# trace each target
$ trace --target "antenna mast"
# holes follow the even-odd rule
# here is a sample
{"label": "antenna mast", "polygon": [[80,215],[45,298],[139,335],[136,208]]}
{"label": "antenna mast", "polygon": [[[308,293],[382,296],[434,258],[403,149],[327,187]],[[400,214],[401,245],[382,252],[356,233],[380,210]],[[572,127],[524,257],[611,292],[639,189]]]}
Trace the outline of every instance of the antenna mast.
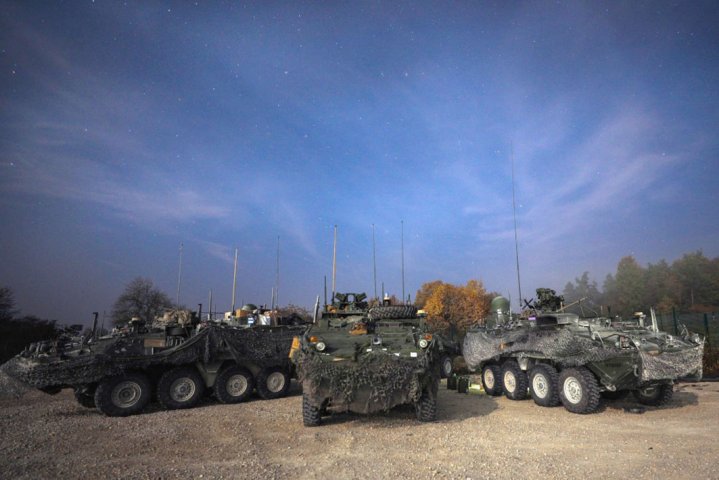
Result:
{"label": "antenna mast", "polygon": [[374,292],[374,296],[376,300],[377,298],[377,289],[376,266],[376,255],[375,232],[375,226],[376,225],[372,224],[372,234],[373,256],[373,272]]}
{"label": "antenna mast", "polygon": [[234,262],[233,282],[232,299],[232,304],[231,313],[234,317],[235,308],[236,304],[235,305],[236,289],[237,270],[238,252],[238,248],[235,249]]}
{"label": "antenna mast", "polygon": [[183,244],[181,241],[179,249],[179,260],[178,277],[177,288],[176,303],[179,308],[180,302],[180,291],[182,271]]}
{"label": "antenna mast", "polygon": [[278,234],[277,241],[277,248],[276,271],[276,282],[274,291],[274,295],[273,308],[275,307],[279,308],[279,295],[280,273],[280,238]]}
{"label": "antenna mast", "polygon": [[334,227],[334,237],[333,252],[332,275],[332,297],[330,301],[334,302],[335,295],[336,291],[336,262],[337,240],[337,224]]}
{"label": "antenna mast", "polygon": [[515,250],[517,276],[519,296],[519,309],[521,312],[522,306],[522,297],[521,290],[520,269],[518,247],[517,220],[516,215],[515,187],[514,164],[513,142],[510,143],[511,155],[512,186],[512,200],[514,224]]}
{"label": "antenna mast", "polygon": [[403,220],[401,220],[401,256],[402,278],[402,304],[404,304],[406,300],[405,293],[405,281],[404,260],[404,251],[403,230],[404,232],[403,225]]}

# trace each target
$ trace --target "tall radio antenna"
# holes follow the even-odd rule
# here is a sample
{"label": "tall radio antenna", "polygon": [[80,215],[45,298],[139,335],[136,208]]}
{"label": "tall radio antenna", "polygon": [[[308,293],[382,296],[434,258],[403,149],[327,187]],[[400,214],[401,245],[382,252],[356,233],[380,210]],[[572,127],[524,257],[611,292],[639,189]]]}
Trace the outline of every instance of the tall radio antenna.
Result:
{"label": "tall radio antenna", "polygon": [[519,309],[521,312],[522,304],[521,284],[520,273],[520,269],[518,247],[517,221],[516,212],[515,186],[513,142],[510,143],[511,159],[512,185],[512,200],[514,224],[515,250],[517,277],[519,296]]}
{"label": "tall radio antenna", "polygon": [[377,289],[376,266],[376,255],[375,232],[375,226],[376,225],[372,224],[372,234],[373,256],[373,271],[374,293],[374,298],[377,299]]}

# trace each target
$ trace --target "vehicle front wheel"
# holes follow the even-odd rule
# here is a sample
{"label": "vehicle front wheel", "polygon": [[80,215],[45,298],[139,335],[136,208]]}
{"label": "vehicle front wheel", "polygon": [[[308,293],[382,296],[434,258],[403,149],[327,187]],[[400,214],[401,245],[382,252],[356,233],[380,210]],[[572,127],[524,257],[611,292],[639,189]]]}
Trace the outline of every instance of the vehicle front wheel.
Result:
{"label": "vehicle front wheel", "polygon": [[503,394],[501,379],[501,368],[495,364],[488,364],[483,367],[482,372],[482,385],[486,394],[490,396],[499,396]]}
{"label": "vehicle front wheel", "polygon": [[437,420],[437,412],[436,397],[425,391],[422,394],[419,399],[415,404],[416,417],[421,422],[432,422]]}
{"label": "vehicle front wheel", "polygon": [[448,355],[443,355],[440,361],[441,378],[448,378],[452,375],[453,369],[453,365],[452,358]]}
{"label": "vehicle front wheel", "polygon": [[522,400],[527,397],[528,385],[528,379],[526,373],[521,370],[517,362],[513,360],[509,360],[504,363],[501,371],[502,385],[506,398],[513,400]]}
{"label": "vehicle front wheel", "polygon": [[82,406],[86,408],[96,408],[95,402],[94,395],[96,389],[95,385],[82,385],[74,389],[74,395],[78,403]]}
{"label": "vehicle front wheel", "polygon": [[529,373],[529,387],[530,393],[535,403],[540,406],[547,407],[553,407],[560,404],[558,389],[558,373],[556,369],[550,365],[544,364],[536,364]]}
{"label": "vehicle front wheel", "polygon": [[303,415],[303,422],[304,426],[308,427],[319,426],[321,423],[321,409],[315,406],[311,403],[307,394],[303,393],[302,411]]}
{"label": "vehicle front wheel", "polygon": [[157,391],[158,400],[163,407],[167,409],[182,409],[194,407],[199,401],[204,393],[205,387],[204,381],[195,368],[191,367],[177,367],[163,373],[158,382]]}
{"label": "vehicle front wheel", "polygon": [[116,417],[126,416],[136,414],[140,412],[146,407],[150,400],[151,394],[151,385],[149,380],[146,375],[138,372],[132,372],[121,375],[108,377],[100,381],[95,391],[94,398],[95,404],[99,410],[107,416]]}
{"label": "vehicle front wheel", "polygon": [[290,386],[290,378],[288,373],[282,368],[277,367],[263,370],[257,375],[257,384],[256,386],[259,396],[265,400],[279,398],[286,395]]}
{"label": "vehicle front wheel", "polygon": [[589,370],[583,367],[569,368],[562,371],[559,376],[559,383],[560,389],[559,394],[561,402],[568,411],[580,414],[585,414],[595,412],[599,405],[600,395],[597,380]]}
{"label": "vehicle front wheel", "polygon": [[653,406],[659,406],[667,404],[672,399],[673,393],[673,385],[669,384],[661,384],[634,390],[633,393],[638,402],[644,405]]}
{"label": "vehicle front wheel", "polygon": [[218,376],[216,380],[214,389],[215,395],[220,402],[227,404],[237,403],[245,400],[251,395],[254,385],[254,380],[250,372],[244,368],[238,365],[233,365],[224,369]]}

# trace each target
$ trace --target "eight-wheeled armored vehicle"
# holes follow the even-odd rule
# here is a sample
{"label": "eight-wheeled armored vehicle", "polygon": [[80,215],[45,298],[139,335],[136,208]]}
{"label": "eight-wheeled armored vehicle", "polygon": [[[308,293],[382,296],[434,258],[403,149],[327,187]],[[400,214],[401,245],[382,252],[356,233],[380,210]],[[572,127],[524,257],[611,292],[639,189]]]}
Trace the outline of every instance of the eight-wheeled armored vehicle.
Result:
{"label": "eight-wheeled armored vehicle", "polygon": [[593,412],[599,407],[600,395],[615,398],[631,391],[641,404],[662,405],[671,399],[674,380],[687,376],[701,377],[704,340],[698,335],[685,331],[679,338],[657,330],[656,321],[645,327],[643,315],[629,322],[606,318],[581,318],[575,314],[557,311],[562,299],[549,289],[537,289],[539,307],[523,317],[511,316],[508,301],[502,297],[495,298],[491,304],[492,316],[485,325],[473,328],[466,335],[463,346],[463,354],[469,368],[480,372],[485,393],[496,396],[504,393],[508,399],[521,400],[530,395],[538,405],[550,407],[562,403],[567,410],[581,414]]}
{"label": "eight-wheeled armored vehicle", "polygon": [[85,407],[96,407],[108,416],[125,416],[141,412],[150,402],[154,393],[162,406],[168,409],[188,408],[197,404],[206,389],[212,389],[218,400],[224,403],[233,403],[245,400],[255,389],[262,399],[283,397],[288,392],[292,370],[288,357],[293,338],[305,330],[305,326],[265,326],[239,327],[210,322],[200,323],[197,316],[182,311],[159,326],[147,328],[138,320],[131,321],[128,327],[108,336],[95,339],[63,336],[55,340],[35,343],[2,366],[2,371],[22,383],[49,393],[56,393],[67,387],[73,388],[78,402]]}
{"label": "eight-wheeled armored vehicle", "polygon": [[340,294],[333,305],[326,306],[321,316],[307,332],[295,340],[291,353],[303,391],[302,411],[304,426],[320,425],[322,414],[348,411],[365,414],[388,410],[401,404],[413,404],[419,421],[432,421],[436,420],[436,399],[440,375],[441,341],[426,331],[422,320],[416,314],[416,307],[407,305],[385,305],[364,309]]}

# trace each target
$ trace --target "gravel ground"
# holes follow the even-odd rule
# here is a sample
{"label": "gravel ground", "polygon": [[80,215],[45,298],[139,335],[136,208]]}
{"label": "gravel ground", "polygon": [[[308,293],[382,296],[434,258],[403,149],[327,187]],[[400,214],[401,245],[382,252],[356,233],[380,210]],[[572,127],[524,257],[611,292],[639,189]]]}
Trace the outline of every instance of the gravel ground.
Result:
{"label": "gravel ground", "polygon": [[0,478],[264,478],[406,478],[588,478],[629,477],[639,479],[674,478],[719,478],[717,435],[719,431],[719,382],[682,383],[676,386],[673,402],[662,408],[649,408],[642,414],[624,412],[624,407],[636,405],[630,401],[606,402],[596,415],[576,415],[559,408],[539,408],[531,400],[519,402],[477,394],[460,394],[445,389],[443,381],[439,398],[439,421],[429,424],[416,423],[413,410],[405,407],[375,416],[344,414],[326,418],[319,428],[302,427],[300,387],[294,383],[289,397],[268,401],[256,399],[238,405],[221,405],[209,399],[196,409],[168,412],[152,406],[146,413],[128,418],[109,418],[78,405],[69,389],[51,397],[35,390],[16,400],[0,400]]}

